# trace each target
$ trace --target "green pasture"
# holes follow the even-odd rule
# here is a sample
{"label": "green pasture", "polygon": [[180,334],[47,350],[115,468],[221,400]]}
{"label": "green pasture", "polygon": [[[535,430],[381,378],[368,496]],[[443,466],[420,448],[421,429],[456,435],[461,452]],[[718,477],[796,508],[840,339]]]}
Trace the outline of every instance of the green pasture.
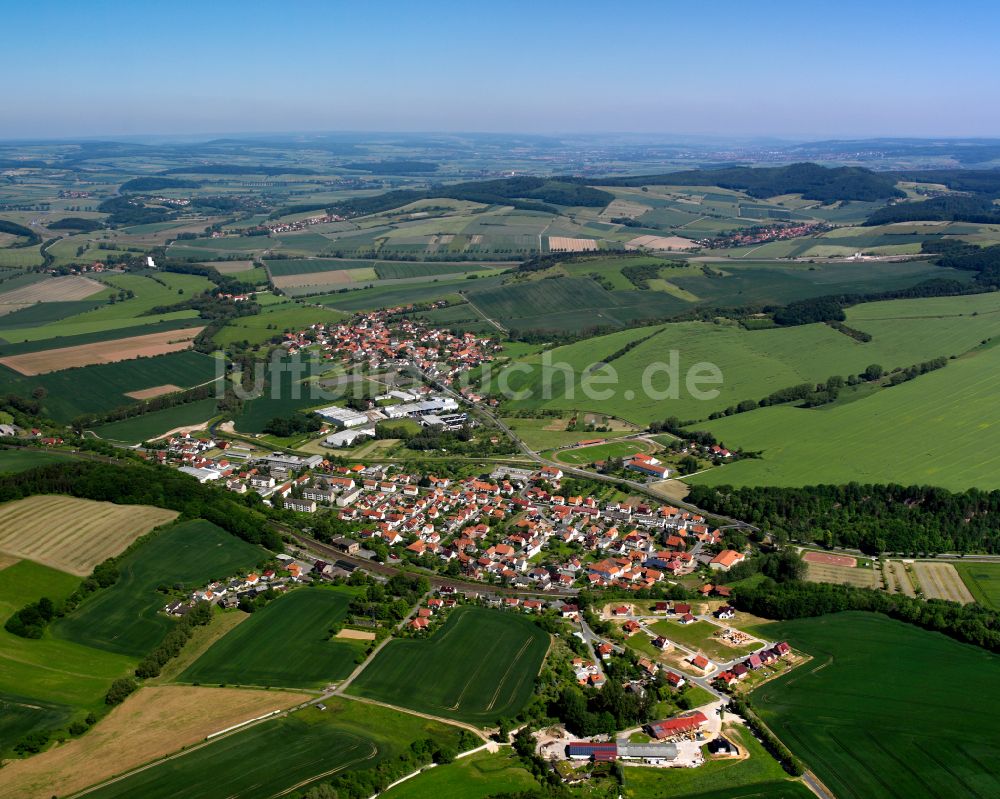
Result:
{"label": "green pasture", "polygon": [[316,587],[296,590],[271,602],[218,641],[179,677],[181,682],[211,683],[296,688],[319,688],[345,677],[354,669],[356,657],[364,651],[368,642],[331,638],[330,629],[339,625],[347,614],[350,601],[355,592],[346,588]]}
{"label": "green pasture", "polygon": [[5,449],[0,451],[0,474],[8,474],[20,472],[35,468],[69,460],[71,460],[71,456],[61,453],[35,449]]}
{"label": "green pasture", "polygon": [[140,658],[156,646],[174,622],[161,611],[174,595],[161,590],[175,591],[178,586],[182,589],[178,594],[200,588],[210,581],[228,578],[251,569],[265,558],[264,550],[244,542],[209,522],[195,520],[174,525],[160,532],[125,556],[119,566],[121,575],[114,585],[89,597],[71,614],[53,624],[53,633],[58,638],[109,652]]}
{"label": "green pasture", "polygon": [[534,681],[548,648],[548,636],[529,619],[522,615],[471,607],[461,607],[454,610],[443,626],[428,638],[391,640],[347,689],[353,694],[436,715],[487,726],[500,718],[515,716],[528,701],[534,689]]}
{"label": "green pasture", "polygon": [[851,612],[769,625],[770,634],[814,656],[814,661],[766,684],[754,692],[754,702],[764,721],[817,775],[841,799],[864,799],[875,796],[915,799],[945,796],[993,796],[1000,793],[1000,721],[994,687],[1000,675],[1000,656],[880,615]]}

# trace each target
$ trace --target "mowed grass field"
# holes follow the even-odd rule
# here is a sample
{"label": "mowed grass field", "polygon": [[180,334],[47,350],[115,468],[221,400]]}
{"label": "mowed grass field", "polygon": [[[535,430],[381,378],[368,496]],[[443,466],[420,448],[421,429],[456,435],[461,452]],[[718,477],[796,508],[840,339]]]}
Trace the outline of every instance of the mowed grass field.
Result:
{"label": "mowed grass field", "polygon": [[707,621],[697,621],[684,625],[672,620],[664,619],[649,626],[651,630],[671,640],[700,651],[712,660],[728,661],[744,654],[748,654],[760,648],[759,643],[735,647],[725,644],[714,635],[721,632],[724,628]]}
{"label": "mowed grass field", "polygon": [[764,408],[702,425],[728,446],[763,451],[761,459],[745,460],[697,475],[690,481],[708,485],[777,485],[798,486],[826,483],[866,482],[935,485],[957,491],[971,487],[992,489],[1000,487],[1000,409],[995,401],[995,375],[1000,368],[1000,348],[993,348],[951,362],[942,369],[895,387],[883,389],[857,401],[825,408],[806,409],[784,406]]}
{"label": "mowed grass field", "polygon": [[36,449],[9,449],[0,451],[0,474],[10,474],[24,471],[38,467],[71,460],[72,456],[65,454]]}
{"label": "mowed grass field", "polygon": [[267,556],[264,550],[244,542],[205,520],[194,520],[172,526],[142,544],[126,556],[119,565],[120,577],[114,585],[89,597],[72,614],[57,621],[53,626],[53,634],[60,638],[110,652],[141,658],[156,646],[174,622],[161,612],[169,597],[157,589],[179,585],[187,589],[197,588],[212,580],[224,579],[253,568]]}
{"label": "mowed grass field", "polygon": [[990,797],[1000,795],[1000,707],[995,688],[1000,675],[1000,656],[879,615],[853,612],[768,625],[769,634],[813,655],[814,661],[757,689],[752,697],[759,712],[777,736],[797,754],[840,799],[867,799],[874,796],[908,799],[948,796]]}
{"label": "mowed grass field", "polygon": [[428,638],[394,640],[384,647],[349,687],[349,693],[440,716],[486,726],[501,718],[515,716],[532,695],[535,679],[548,648],[548,635],[523,615],[472,607],[461,607],[454,610],[443,626]]}
{"label": "mowed grass field", "polygon": [[354,667],[357,655],[363,652],[367,642],[344,639],[331,640],[329,629],[345,618],[354,590],[342,587],[317,587],[296,590],[271,602],[214,644],[178,678],[181,682],[220,683],[242,685],[317,688],[346,677]]}
{"label": "mowed grass field", "polygon": [[481,752],[456,760],[449,764],[426,770],[419,775],[382,794],[382,799],[481,799],[501,793],[515,793],[538,788],[539,784],[509,748],[496,753]]}
{"label": "mowed grass field", "polygon": [[961,562],[953,564],[968,589],[977,603],[1000,611],[1000,563],[987,563]]}
{"label": "mowed grass field", "polygon": [[302,790],[322,777],[331,778],[343,771],[372,768],[404,751],[413,740],[428,738],[454,747],[458,736],[457,728],[374,705],[332,697],[325,700],[326,711],[310,707],[220,739],[208,745],[142,771],[122,780],[83,794],[90,799],[176,799],[218,799],[222,785],[227,799],[255,799],[280,796],[294,789]]}
{"label": "mowed grass field", "polygon": [[127,548],[131,542],[158,526],[176,518],[177,512],[149,506],[121,505],[60,495],[38,495],[0,505],[0,552],[20,558],[28,558],[81,577],[89,574],[97,564]]}
{"label": "mowed grass field", "polygon": [[0,783],[0,799],[50,799],[55,785],[62,795],[69,795],[184,747],[201,742],[208,735],[266,713],[296,705],[311,698],[306,694],[181,686],[147,686],[132,695],[84,736],[25,760],[8,763],[4,768],[4,778]]}

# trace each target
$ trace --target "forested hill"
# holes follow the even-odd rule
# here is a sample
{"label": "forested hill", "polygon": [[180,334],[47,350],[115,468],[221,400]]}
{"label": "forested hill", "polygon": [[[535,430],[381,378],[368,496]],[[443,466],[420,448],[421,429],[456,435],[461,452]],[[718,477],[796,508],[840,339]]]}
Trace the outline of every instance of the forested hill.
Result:
{"label": "forested hill", "polygon": [[1000,491],[969,490],[961,494],[934,487],[888,485],[863,485],[854,483],[843,486],[822,485],[801,488],[749,487],[744,488],[693,486],[687,500],[711,512],[743,519],[788,539],[859,549],[869,553],[892,552],[908,554],[925,554],[951,551],[1000,553]]}
{"label": "forested hill", "polygon": [[955,221],[979,224],[993,224],[1000,223],[1000,209],[990,198],[982,196],[948,195],[922,201],[898,203],[877,210],[865,221],[864,225],[873,226],[898,222],[921,221]]}
{"label": "forested hill", "polygon": [[599,179],[574,179],[595,186],[619,186],[634,187],[646,185],[718,186],[723,188],[743,191],[756,198],[766,198],[791,193],[801,194],[804,198],[829,203],[837,201],[873,201],[905,196],[895,187],[896,177],[888,173],[878,173],[859,167],[842,167],[830,168],[811,163],[799,163],[786,166],[754,168],[746,167],[688,170],[656,175],[630,176]]}
{"label": "forested hill", "polygon": [[[551,213],[559,213],[557,206],[581,206],[603,208],[614,200],[614,196],[607,192],[574,182],[536,177],[519,177],[507,179],[467,182],[441,186],[425,190],[398,190],[375,196],[351,198],[332,205],[330,209],[347,216],[358,216],[384,212],[417,201],[437,198],[472,201],[492,205],[510,205],[518,209]],[[321,206],[296,206],[280,210],[281,214],[297,211],[317,209]]]}

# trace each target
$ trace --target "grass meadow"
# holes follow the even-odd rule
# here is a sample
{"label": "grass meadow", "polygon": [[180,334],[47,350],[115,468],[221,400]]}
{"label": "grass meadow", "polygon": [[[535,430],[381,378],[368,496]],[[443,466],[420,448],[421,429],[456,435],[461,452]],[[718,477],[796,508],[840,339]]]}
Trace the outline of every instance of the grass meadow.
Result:
{"label": "grass meadow", "polygon": [[382,794],[382,799],[470,799],[483,799],[501,793],[515,793],[539,788],[539,784],[509,748],[496,753],[481,752],[456,760],[449,764],[426,770],[419,775]]}
{"label": "grass meadow", "polygon": [[[319,587],[296,590],[271,602],[214,644],[178,678],[181,682],[216,683],[270,687],[319,688],[348,676],[354,667],[356,657],[364,651],[367,642],[343,639],[331,640],[329,631],[345,618],[354,591],[340,587]],[[294,646],[294,657],[289,650]]]}
{"label": "grass meadow", "polygon": [[104,425],[94,428],[93,432],[101,438],[131,444],[143,442],[179,427],[197,424],[210,420],[216,413],[217,405],[214,397],[172,407]]}
{"label": "grass meadow", "polygon": [[768,625],[769,634],[813,655],[815,661],[763,685],[752,697],[763,719],[786,745],[841,799],[864,799],[875,796],[915,799],[945,796],[995,796],[1000,794],[1000,722],[993,699],[1000,674],[1000,656],[879,615],[853,612]]}
{"label": "grass meadow", "polygon": [[73,459],[69,455],[56,452],[49,452],[42,450],[26,449],[22,450],[16,449],[0,450],[0,474],[10,474]]}
{"label": "grass meadow", "polygon": [[124,557],[119,567],[121,575],[114,585],[89,597],[71,614],[53,624],[53,635],[67,641],[140,659],[156,646],[174,622],[160,612],[170,597],[158,589],[163,586],[195,589],[214,579],[224,579],[254,567],[265,557],[264,551],[237,538],[205,520],[195,520],[178,524],[162,531]]}
{"label": "grass meadow", "polygon": [[436,715],[485,726],[503,717],[514,717],[528,701],[534,688],[534,681],[548,648],[548,636],[529,619],[521,615],[471,607],[461,607],[454,610],[441,628],[425,639],[395,639],[384,647],[350,686],[349,693]]}
{"label": "grass meadow", "polygon": [[338,772],[372,768],[402,752],[415,740],[429,738],[455,746],[458,734],[457,728],[370,704],[331,697],[324,701],[326,711],[310,707],[219,739],[205,746],[139,772],[125,779],[83,794],[90,799],[121,799],[141,796],[145,799],[171,799],[180,795],[188,799],[218,799],[220,785],[224,785],[227,799],[245,799],[280,796],[294,789],[304,789],[322,777],[333,778]]}

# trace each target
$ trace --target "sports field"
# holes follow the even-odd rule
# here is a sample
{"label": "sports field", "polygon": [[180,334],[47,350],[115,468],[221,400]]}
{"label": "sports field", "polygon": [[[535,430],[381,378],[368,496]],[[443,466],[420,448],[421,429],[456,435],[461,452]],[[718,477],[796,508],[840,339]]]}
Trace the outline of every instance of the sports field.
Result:
{"label": "sports field", "polygon": [[293,790],[302,790],[322,777],[331,778],[343,771],[372,768],[406,749],[412,741],[428,738],[455,746],[458,729],[373,705],[332,697],[324,701],[325,711],[312,707],[222,738],[210,744],[135,774],[123,780],[84,794],[91,799],[173,799],[181,795],[186,799],[219,799],[219,785],[224,785],[226,799],[256,799],[281,796]]}
{"label": "sports field", "polygon": [[177,512],[149,506],[123,505],[64,496],[39,495],[0,505],[0,552],[22,558],[28,558],[66,572],[80,576],[88,575],[98,563],[124,550],[135,539],[176,517]]}
{"label": "sports field", "polygon": [[318,688],[346,677],[355,666],[355,657],[364,651],[367,642],[341,638],[331,641],[330,629],[344,618],[354,591],[338,587],[317,587],[296,590],[271,602],[210,647],[199,659],[180,675],[179,681],[206,684],[226,683],[240,685]]}
{"label": "sports field", "polygon": [[[630,440],[621,442],[614,442],[560,451],[554,454],[555,460],[572,465],[585,465],[611,458],[624,458],[639,452],[644,453],[649,452],[652,448],[647,442],[640,440]],[[598,436],[603,434],[593,434]]]}
{"label": "sports field", "polygon": [[613,438],[627,434],[633,430],[624,430],[596,433],[592,431],[567,431],[568,417],[543,418],[504,417],[503,421],[530,447],[537,451],[570,444],[583,440],[592,440],[596,438]]}
{"label": "sports field", "polygon": [[183,686],[148,686],[132,695],[84,736],[26,760],[11,762],[4,767],[4,778],[0,783],[0,799],[50,799],[55,784],[65,796],[178,750],[203,741],[207,735],[273,711],[290,707],[310,699],[310,695],[275,691],[254,691]]}
{"label": "sports field", "polygon": [[529,619],[519,615],[473,607],[461,607],[454,610],[441,629],[428,638],[390,641],[349,687],[349,693],[440,716],[486,726],[501,718],[515,716],[531,697],[535,679],[548,648],[548,636]]}
{"label": "sports field", "polygon": [[769,726],[840,799],[866,799],[877,796],[917,799],[923,797],[1000,795],[1000,721],[995,686],[1000,676],[1000,656],[879,615],[853,612],[768,625],[769,634],[813,655],[815,660],[808,666],[771,681],[754,692],[754,703]]}
{"label": "sports field", "polygon": [[224,579],[252,569],[266,557],[263,550],[245,542],[206,521],[196,520],[178,524],[163,531],[128,554],[119,565],[120,577],[114,585],[89,597],[72,614],[57,621],[53,626],[53,634],[62,639],[104,650],[140,658],[158,644],[173,623],[161,610],[170,597],[157,589],[161,586],[182,586],[187,589],[197,588],[214,579]]}
{"label": "sports field", "polygon": [[748,752],[749,758],[711,760],[694,769],[678,768],[665,769],[626,765],[624,769],[624,796],[628,799],[660,799],[664,797],[682,797],[686,799],[807,799],[813,795],[802,783],[790,780],[775,760],[765,751],[760,743],[742,727],[731,725],[725,732],[740,748]]}
{"label": "sports field", "polygon": [[987,563],[961,562],[953,565],[977,603],[1000,611],[1000,563]]}
{"label": "sports field", "polygon": [[419,775],[382,794],[381,799],[482,799],[501,793],[515,793],[539,788],[538,783],[509,748],[496,753],[481,752],[456,760],[452,763],[426,770]]}

